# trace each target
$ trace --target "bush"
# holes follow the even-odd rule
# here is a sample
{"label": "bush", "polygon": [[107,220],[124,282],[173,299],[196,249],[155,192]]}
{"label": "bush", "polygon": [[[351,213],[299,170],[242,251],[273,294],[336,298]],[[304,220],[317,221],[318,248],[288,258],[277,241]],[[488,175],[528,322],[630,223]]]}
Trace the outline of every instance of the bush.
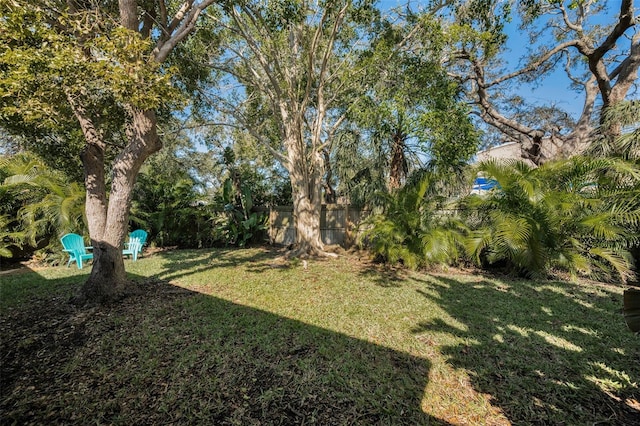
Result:
{"label": "bush", "polygon": [[443,182],[434,172],[421,171],[404,187],[395,193],[384,195],[384,207],[382,212],[371,216],[363,222],[360,243],[366,246],[382,261],[392,263],[401,263],[412,269],[422,266],[437,264],[453,264],[463,255],[464,239],[467,229],[465,224],[458,219],[455,213],[445,210],[451,204],[442,190]]}
{"label": "bush", "polygon": [[497,182],[499,187],[482,196],[470,195],[461,203],[480,220],[467,241],[467,250],[478,265],[505,263],[512,269],[526,276],[543,275],[556,268],[601,279],[616,276],[625,281],[631,276],[629,247],[638,243],[640,212],[638,208],[640,171],[635,164],[618,159],[599,159],[576,157],[569,160],[549,163],[535,169],[522,162],[509,163],[490,161],[479,164],[479,171]]}

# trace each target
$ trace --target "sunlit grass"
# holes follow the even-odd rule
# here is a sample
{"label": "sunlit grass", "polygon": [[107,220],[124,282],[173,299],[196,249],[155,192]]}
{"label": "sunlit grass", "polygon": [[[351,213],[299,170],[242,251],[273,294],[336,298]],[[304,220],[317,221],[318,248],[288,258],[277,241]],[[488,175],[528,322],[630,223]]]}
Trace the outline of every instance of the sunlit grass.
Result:
{"label": "sunlit grass", "polygon": [[[55,403],[67,416],[79,402],[73,394],[96,382],[111,390],[107,408],[96,399],[78,412],[98,412],[111,423],[131,423],[134,410],[146,412],[145,403],[182,424],[206,416],[232,424],[245,424],[255,417],[280,415],[283,422],[306,416],[339,424],[427,424],[430,418],[456,424],[584,424],[614,419],[622,424],[640,413],[633,408],[639,399],[640,353],[638,338],[626,329],[621,313],[622,288],[589,282],[577,283],[519,281],[472,275],[437,275],[398,271],[384,271],[348,257],[288,264],[266,249],[177,251],[151,255],[125,265],[133,280],[162,287],[166,282],[195,294],[175,298],[172,292],[137,310],[122,309],[102,314],[101,331],[65,364],[69,375],[91,372],[86,382],[72,385]],[[32,300],[69,293],[84,276],[71,268],[53,268],[14,276],[2,285],[2,305],[19,306]],[[125,392],[134,396],[127,402]]]}

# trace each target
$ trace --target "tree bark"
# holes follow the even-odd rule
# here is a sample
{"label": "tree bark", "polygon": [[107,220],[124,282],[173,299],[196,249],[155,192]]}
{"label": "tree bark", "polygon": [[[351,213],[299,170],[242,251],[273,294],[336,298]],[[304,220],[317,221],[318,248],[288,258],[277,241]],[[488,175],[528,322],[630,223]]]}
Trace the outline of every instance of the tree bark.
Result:
{"label": "tree bark", "polygon": [[324,247],[321,237],[320,226],[320,219],[322,204],[321,183],[323,158],[320,153],[311,153],[312,158],[308,159],[301,133],[293,131],[294,135],[289,136],[285,144],[287,148],[287,167],[289,172],[292,189],[294,226],[296,233],[296,241],[293,249],[287,256],[292,257],[315,255],[317,256],[325,254]]}
{"label": "tree bark", "polygon": [[296,242],[293,251],[289,253],[289,257],[295,257],[300,256],[304,257],[309,255],[320,256],[324,254],[324,246],[321,237],[320,226],[321,202],[310,198],[301,194],[294,194],[293,208],[294,224],[296,232]]}
{"label": "tree bark", "polygon": [[[85,209],[94,258],[92,271],[89,278],[74,297],[74,302],[81,304],[91,301],[99,303],[117,298],[119,294],[123,292],[126,280],[124,265],[120,251],[116,252],[117,247],[110,247],[104,238],[108,215],[108,204],[106,196],[105,165],[105,142],[82,104],[78,101],[67,90],[67,97],[85,137],[86,145],[81,155],[85,174],[86,200]],[[116,254],[120,254],[118,261]]]}
{"label": "tree bark", "polygon": [[388,184],[389,190],[395,190],[401,187],[404,179],[407,175],[408,169],[405,153],[405,146],[404,142],[406,137],[402,132],[398,131],[393,134],[392,141],[392,149],[390,165],[389,183]]}
{"label": "tree bark", "polygon": [[329,153],[326,149],[322,151],[323,159],[323,164],[325,171],[324,189],[325,191],[324,199],[326,204],[332,204],[336,203],[337,199],[336,191],[333,187],[333,176]]}
{"label": "tree bark", "polygon": [[137,4],[137,0],[119,0],[119,4],[120,22],[123,27],[130,30],[134,31],[138,31],[138,21]]}
{"label": "tree bark", "polygon": [[91,132],[84,132],[88,145],[83,156],[83,160],[86,172],[87,198],[86,206],[89,229],[94,256],[91,274],[75,297],[76,303],[103,303],[121,298],[127,292],[127,282],[122,253],[125,236],[127,232],[129,213],[135,181],[141,166],[150,155],[163,147],[156,132],[157,119],[153,110],[146,111],[131,109],[127,125],[127,146],[115,159],[112,170],[112,181],[108,204],[106,202],[106,188],[104,176],[104,143],[101,149],[96,148],[97,144],[89,143]]}

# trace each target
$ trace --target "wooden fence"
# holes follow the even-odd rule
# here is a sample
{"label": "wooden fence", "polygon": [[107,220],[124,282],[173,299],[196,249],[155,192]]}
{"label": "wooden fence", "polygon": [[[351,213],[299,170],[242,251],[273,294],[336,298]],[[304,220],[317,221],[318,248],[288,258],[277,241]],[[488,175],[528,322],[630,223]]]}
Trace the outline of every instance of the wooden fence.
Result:
{"label": "wooden fence", "polygon": [[[350,247],[355,241],[356,229],[358,225],[370,212],[353,208],[348,205],[334,204],[322,206],[320,227],[322,240],[325,244],[332,245],[340,245],[344,247]],[[280,206],[266,210],[269,215],[269,237],[271,242],[277,244],[289,245],[295,242],[295,231],[293,217],[293,208],[289,206]]]}

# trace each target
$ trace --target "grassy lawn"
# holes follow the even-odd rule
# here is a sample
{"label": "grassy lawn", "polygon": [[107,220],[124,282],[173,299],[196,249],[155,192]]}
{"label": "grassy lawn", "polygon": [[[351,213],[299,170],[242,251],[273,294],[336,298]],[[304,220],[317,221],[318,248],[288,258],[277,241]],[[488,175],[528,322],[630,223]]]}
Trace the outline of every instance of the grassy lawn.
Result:
{"label": "grassy lawn", "polygon": [[0,312],[1,361],[0,422],[4,424],[94,424],[318,425],[534,424],[640,424],[640,340],[626,328],[622,314],[622,288],[590,282],[575,283],[521,281],[478,275],[428,274],[383,270],[352,257],[287,265],[278,260],[278,253],[262,249],[173,251],[148,256],[126,266],[138,292],[113,306],[77,309],[66,302],[90,270],[60,267],[1,275]]}

